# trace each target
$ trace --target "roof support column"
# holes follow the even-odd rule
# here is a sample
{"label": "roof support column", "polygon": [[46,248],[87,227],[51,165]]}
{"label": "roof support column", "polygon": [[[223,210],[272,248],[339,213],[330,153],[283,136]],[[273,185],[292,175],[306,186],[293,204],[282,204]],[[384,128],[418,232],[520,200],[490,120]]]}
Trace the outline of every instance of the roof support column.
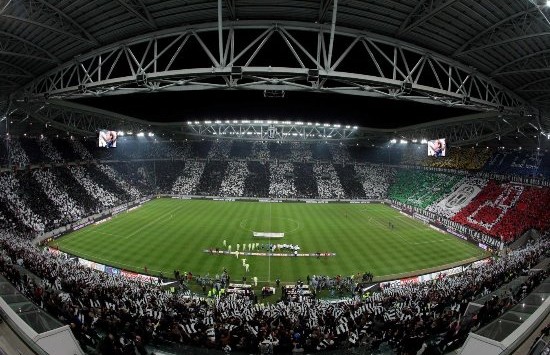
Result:
{"label": "roof support column", "polygon": [[222,67],[224,67],[225,66],[223,53],[223,40],[222,19],[222,0],[218,0],[218,30],[219,58],[219,62]]}
{"label": "roof support column", "polygon": [[334,38],[335,28],[337,13],[337,6],[338,0],[334,0],[333,3],[333,8],[332,19],[330,36],[329,49],[328,58],[328,62],[326,66],[326,70],[329,70],[331,66],[333,47]]}

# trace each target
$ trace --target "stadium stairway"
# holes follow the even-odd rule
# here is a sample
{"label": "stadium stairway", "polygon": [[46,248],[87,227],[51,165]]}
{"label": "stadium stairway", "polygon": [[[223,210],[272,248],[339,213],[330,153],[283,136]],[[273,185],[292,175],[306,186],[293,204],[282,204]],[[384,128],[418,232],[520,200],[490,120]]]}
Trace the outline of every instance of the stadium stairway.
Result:
{"label": "stadium stairway", "polygon": [[13,354],[24,355],[31,355],[35,354],[19,337],[5,322],[0,322],[0,355],[9,355]]}
{"label": "stadium stairway", "polygon": [[[511,355],[523,355],[527,354],[532,355],[543,355],[544,348],[545,344],[547,348],[550,347],[550,335],[545,336],[539,338],[542,330],[550,325],[550,312],[537,328],[532,333]],[[535,346],[535,341],[537,343]]]}
{"label": "stadium stairway", "polygon": [[465,313],[468,314],[471,308],[476,308],[471,306],[477,305],[479,308],[475,309],[475,311],[483,306],[486,302],[490,300],[494,297],[501,297],[505,295],[511,291],[512,294],[516,294],[520,288],[523,283],[528,280],[528,276],[519,276],[506,284],[502,286],[498,289],[488,294],[481,296],[477,298],[469,304],[467,309]]}
{"label": "stadium stairway", "polygon": [[[541,298],[548,294],[548,290],[550,287],[550,278],[546,274],[539,271],[539,274],[533,274],[535,280],[539,276],[544,277],[539,283],[535,282],[535,287],[529,292],[524,294],[520,301],[512,306],[498,317],[474,332],[470,333],[459,354],[471,354],[476,350],[480,350],[483,346],[479,347],[481,341],[474,338],[476,335],[485,338],[481,343],[486,343],[490,340],[496,342],[485,349],[489,353],[494,353],[499,350],[503,354],[509,354],[513,353],[522,354],[530,353],[517,351],[519,346],[526,343],[526,347],[530,346],[529,335],[538,334],[536,329],[542,325],[546,325],[549,316],[548,309],[537,315],[540,310],[539,307],[546,307],[543,300],[541,304]],[[534,329],[525,328],[518,334],[515,332],[525,323]]]}
{"label": "stadium stairway", "polygon": [[514,250],[520,248],[524,246],[529,242],[527,241],[534,239],[538,239],[541,235],[538,231],[534,229],[530,229],[518,238],[512,243],[508,246],[509,248]]}

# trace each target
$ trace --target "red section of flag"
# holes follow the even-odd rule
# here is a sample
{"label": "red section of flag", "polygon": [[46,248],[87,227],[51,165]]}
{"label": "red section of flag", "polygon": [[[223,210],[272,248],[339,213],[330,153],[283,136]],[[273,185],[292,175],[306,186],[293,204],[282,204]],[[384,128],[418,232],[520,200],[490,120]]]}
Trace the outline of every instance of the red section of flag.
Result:
{"label": "red section of flag", "polygon": [[523,192],[515,185],[507,183],[499,183],[491,179],[484,188],[472,201],[455,215],[451,220],[463,224],[504,241],[510,241],[518,237],[527,230],[534,228],[539,230],[550,228],[550,188],[524,187]]}

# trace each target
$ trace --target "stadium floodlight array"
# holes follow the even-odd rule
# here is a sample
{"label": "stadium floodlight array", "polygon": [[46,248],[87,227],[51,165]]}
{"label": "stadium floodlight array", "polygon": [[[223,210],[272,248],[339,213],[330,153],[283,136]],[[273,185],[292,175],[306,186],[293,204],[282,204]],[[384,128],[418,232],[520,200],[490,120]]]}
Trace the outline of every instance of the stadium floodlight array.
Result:
{"label": "stadium floodlight array", "polygon": [[[311,126],[317,126],[337,128],[341,128],[344,127],[340,124],[318,123],[295,121],[296,122],[290,121],[268,120],[224,120],[226,121],[218,120],[206,120],[204,121],[187,121],[187,125],[213,125],[236,124],[236,125],[243,124],[257,124],[261,125],[280,124],[284,125]],[[345,125],[344,128],[349,129],[357,130],[358,126]]]}
{"label": "stadium floodlight array", "polygon": [[212,137],[221,138],[221,137],[257,140],[298,140],[302,141],[307,140],[322,140],[326,139],[337,140],[357,139],[360,132],[357,126],[327,123],[295,121],[269,120],[219,120],[187,121],[187,134],[205,137]]}

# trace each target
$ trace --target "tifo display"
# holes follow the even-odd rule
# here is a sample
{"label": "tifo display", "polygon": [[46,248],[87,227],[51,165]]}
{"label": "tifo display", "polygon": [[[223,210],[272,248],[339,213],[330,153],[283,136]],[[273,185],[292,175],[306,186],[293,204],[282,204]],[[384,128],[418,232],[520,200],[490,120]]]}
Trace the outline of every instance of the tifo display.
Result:
{"label": "tifo display", "polygon": [[[150,137],[127,139],[115,149],[98,149],[95,140],[9,137],[9,159],[0,154],[0,159],[19,164],[0,173],[0,271],[34,301],[38,312],[48,311],[65,321],[86,326],[70,328],[85,347],[98,349],[111,339],[97,335],[113,331],[113,324],[89,315],[130,317],[149,346],[171,343],[221,348],[221,337],[207,340],[213,329],[241,334],[231,345],[254,353],[266,337],[254,319],[263,319],[271,336],[278,337],[279,324],[301,324],[301,335],[310,342],[294,340],[309,352],[358,346],[371,348],[369,341],[385,334],[384,341],[395,350],[403,349],[404,339],[393,329],[416,329],[417,319],[430,316],[424,329],[435,323],[446,329],[458,326],[467,333],[493,319],[484,316],[473,323],[464,314],[468,304],[528,272],[526,284],[533,287],[543,279],[533,268],[548,249],[550,190],[547,156],[515,151],[456,149],[444,159],[426,157],[424,145],[395,144],[387,147],[371,147],[329,143],[208,141],[138,143]],[[461,332],[440,339],[436,333],[422,336],[432,351],[455,348],[465,340]],[[506,305],[525,298],[530,290],[521,289],[494,301]],[[22,266],[42,279],[39,290],[32,278],[18,276]],[[116,326],[126,344],[129,335]],[[290,351],[289,345],[279,343],[280,351]],[[512,247],[531,238],[529,242],[511,251]]]}

